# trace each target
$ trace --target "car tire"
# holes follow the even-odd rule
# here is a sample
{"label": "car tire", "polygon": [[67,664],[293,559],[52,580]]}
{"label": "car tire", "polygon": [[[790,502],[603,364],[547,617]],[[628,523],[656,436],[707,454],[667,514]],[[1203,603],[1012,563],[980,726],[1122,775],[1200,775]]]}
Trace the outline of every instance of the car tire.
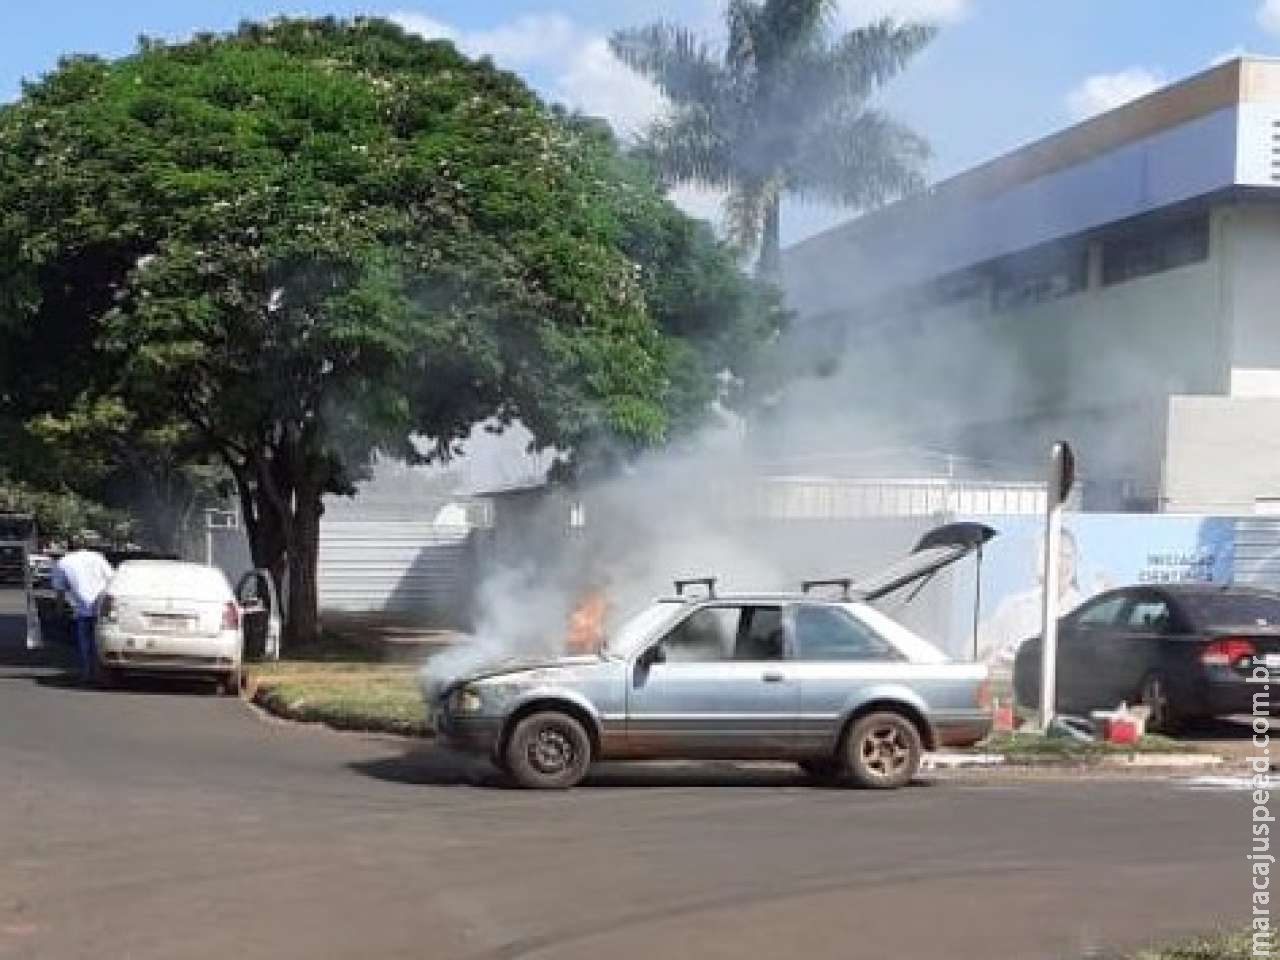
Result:
{"label": "car tire", "polygon": [[1166,734],[1174,732],[1179,728],[1181,718],[1173,702],[1168,679],[1162,672],[1151,672],[1144,678],[1135,699],[1136,703],[1148,707],[1150,712],[1145,727],[1148,732]]}
{"label": "car tire", "polygon": [[568,789],[578,784],[585,777],[591,762],[591,740],[582,724],[572,716],[558,711],[545,711],[531,714],[519,720],[507,740],[503,753],[505,769],[520,786],[533,789]]}
{"label": "car tire", "polygon": [[901,713],[884,711],[869,714],[858,719],[851,726],[844,740],[845,765],[853,782],[860,787],[874,789],[895,789],[904,786],[912,780],[918,771],[923,753],[923,740],[915,723]]}
{"label": "car tire", "polygon": [[228,696],[239,697],[241,691],[242,681],[242,673],[241,669],[237,667],[232,671],[218,679],[218,691],[223,695]]}
{"label": "car tire", "polygon": [[97,682],[100,687],[107,690],[113,690],[120,688],[122,675],[120,669],[113,667],[108,667],[99,665],[97,673]]}

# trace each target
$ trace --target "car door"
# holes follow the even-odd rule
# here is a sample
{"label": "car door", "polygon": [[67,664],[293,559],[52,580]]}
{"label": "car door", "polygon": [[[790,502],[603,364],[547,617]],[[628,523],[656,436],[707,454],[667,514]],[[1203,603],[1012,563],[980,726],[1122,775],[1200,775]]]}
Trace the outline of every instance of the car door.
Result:
{"label": "car door", "polygon": [[807,755],[814,755],[829,749],[850,706],[865,702],[872,693],[872,688],[894,679],[901,671],[906,658],[891,644],[863,622],[836,605],[806,604],[795,606],[786,611],[794,673],[800,688],[800,716],[797,726],[798,749]]}
{"label": "car door", "polygon": [[1121,631],[1121,624],[1130,602],[1129,595],[1121,590],[1101,595],[1086,603],[1072,614],[1060,620],[1056,665],[1056,711],[1061,712],[1085,712],[1106,703],[1101,685],[1103,651],[1112,644]]}
{"label": "car door", "polygon": [[1186,631],[1180,612],[1173,607],[1166,596],[1156,589],[1134,590],[1116,628],[1108,637],[1098,636],[1093,653],[1096,672],[1100,705],[1106,708],[1117,706],[1122,701],[1132,703],[1148,673],[1158,665],[1160,647],[1164,639]]}
{"label": "car door", "polygon": [[270,572],[262,568],[247,572],[236,587],[236,596],[241,612],[245,657],[251,660],[278,659],[282,622],[277,598]]}
{"label": "car door", "polygon": [[697,608],[638,656],[632,666],[627,698],[627,751],[636,756],[667,757],[747,758],[790,756],[794,748],[794,726],[799,704],[798,686],[789,675],[781,607],[711,603]]}

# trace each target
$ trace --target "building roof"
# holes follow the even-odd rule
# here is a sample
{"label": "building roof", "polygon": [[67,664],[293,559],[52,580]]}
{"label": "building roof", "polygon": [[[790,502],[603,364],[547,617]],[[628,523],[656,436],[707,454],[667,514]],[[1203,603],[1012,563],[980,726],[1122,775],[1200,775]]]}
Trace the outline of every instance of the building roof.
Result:
{"label": "building roof", "polygon": [[1247,57],[1235,59],[1018,149],[937,184],[920,194],[857,218],[793,246],[784,252],[784,275],[793,303],[804,313],[824,312],[848,303],[851,283],[857,283],[859,300],[1053,240],[1239,187],[1280,188],[1280,60]]}

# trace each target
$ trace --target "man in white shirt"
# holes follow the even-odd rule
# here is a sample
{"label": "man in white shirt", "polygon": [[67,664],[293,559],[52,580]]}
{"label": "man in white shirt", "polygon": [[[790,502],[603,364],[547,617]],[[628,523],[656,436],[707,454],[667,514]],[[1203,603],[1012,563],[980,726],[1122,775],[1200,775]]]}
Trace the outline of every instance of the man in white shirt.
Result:
{"label": "man in white shirt", "polygon": [[103,555],[95,550],[86,549],[82,538],[73,537],[70,544],[71,550],[57,564],[52,574],[52,585],[62,602],[69,593],[74,617],[74,632],[80,659],[82,680],[87,683],[93,679],[95,654],[94,645],[94,630],[96,618],[96,605],[114,571]]}

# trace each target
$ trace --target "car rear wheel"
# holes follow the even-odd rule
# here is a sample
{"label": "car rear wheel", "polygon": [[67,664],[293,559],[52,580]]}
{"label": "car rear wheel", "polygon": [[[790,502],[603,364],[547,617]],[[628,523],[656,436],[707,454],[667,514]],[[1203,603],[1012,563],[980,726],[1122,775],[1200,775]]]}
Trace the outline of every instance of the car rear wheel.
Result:
{"label": "car rear wheel", "polygon": [[575,786],[585,777],[591,761],[591,741],[581,723],[563,712],[546,711],[531,714],[518,722],[508,739],[504,752],[505,768],[518,784],[527,788],[542,789],[565,789]]}
{"label": "car rear wheel", "polygon": [[219,691],[222,695],[238,697],[241,691],[242,679],[241,669],[237,667],[233,670],[219,679],[218,684]]}
{"label": "car rear wheel", "polygon": [[850,729],[845,741],[845,762],[852,780],[859,786],[876,789],[894,789],[907,785],[915,775],[919,767],[923,752],[922,738],[919,731],[911,720],[899,713],[886,711],[869,714],[857,720]]}
{"label": "car rear wheel", "polygon": [[1168,733],[1177,729],[1179,717],[1173,703],[1167,678],[1162,673],[1154,672],[1144,677],[1136,702],[1148,708],[1149,712],[1145,727],[1150,731],[1156,733]]}

